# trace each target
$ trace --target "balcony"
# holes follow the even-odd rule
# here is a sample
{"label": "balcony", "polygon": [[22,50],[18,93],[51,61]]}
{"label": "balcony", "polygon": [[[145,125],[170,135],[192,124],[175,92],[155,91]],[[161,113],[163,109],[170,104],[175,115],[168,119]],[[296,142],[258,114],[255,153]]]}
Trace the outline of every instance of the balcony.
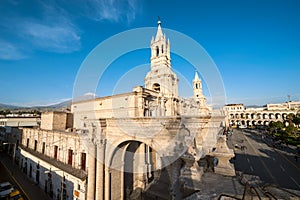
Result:
{"label": "balcony", "polygon": [[85,180],[87,177],[87,172],[83,170],[74,168],[69,165],[57,160],[39,152],[35,151],[32,149],[25,147],[27,146],[22,145],[18,146],[23,150],[29,153],[46,162],[58,168],[63,171],[76,177],[82,180]]}

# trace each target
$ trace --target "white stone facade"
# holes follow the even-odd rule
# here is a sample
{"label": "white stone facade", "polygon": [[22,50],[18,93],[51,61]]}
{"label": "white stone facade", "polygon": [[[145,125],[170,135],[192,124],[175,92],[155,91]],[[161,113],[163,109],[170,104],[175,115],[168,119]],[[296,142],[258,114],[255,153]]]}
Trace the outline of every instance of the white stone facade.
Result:
{"label": "white stone facade", "polygon": [[226,115],[226,122],[227,126],[231,126],[235,127],[236,126],[241,127],[239,126],[246,127],[252,127],[258,125],[268,125],[272,121],[280,121],[287,125],[287,116],[290,114],[296,114],[300,109],[300,102],[285,102],[287,103],[273,104],[269,104],[265,107],[250,108],[246,108],[243,104],[227,104],[224,108]]}
{"label": "white stone facade", "polygon": [[[86,189],[87,165],[86,167],[87,159],[87,152],[81,143],[77,134],[72,132],[24,128],[22,135],[22,141],[20,147],[20,154],[21,156],[19,160],[21,169],[29,178],[40,186],[48,195],[54,199],[64,199],[68,200],[73,199],[79,200],[86,199]],[[62,194],[61,190],[65,191]]]}
{"label": "white stone facade", "polygon": [[[122,199],[141,199],[143,194],[155,199],[162,197],[159,195],[167,195],[167,199],[181,199],[188,193],[184,191],[198,190],[192,183],[199,182],[203,172],[196,161],[212,153],[217,145],[217,140],[224,127],[224,112],[210,110],[206,104],[206,99],[202,92],[202,82],[196,71],[193,83],[194,96],[189,98],[178,97],[178,79],[176,74],[172,71],[170,53],[170,42],[163,33],[159,21],[156,35],[151,42],[151,60],[150,69],[145,78],[145,87],[140,86],[134,87],[132,92],[111,96],[76,102],[72,102],[71,111],[73,119],[73,128],[70,127],[67,114],[59,113],[46,113],[42,115],[42,122],[41,129],[23,129],[23,133],[21,149],[21,166],[25,173],[34,180],[54,198],[99,200]],[[164,189],[164,194],[151,193],[152,187],[158,185]],[[225,155],[224,162],[229,160],[231,156]],[[64,190],[63,196],[59,196],[62,189]],[[216,156],[222,158],[222,152]]]}
{"label": "white stone facade", "polygon": [[[156,36],[151,39],[151,59],[150,70],[144,79],[145,87],[140,86],[134,87],[132,92],[82,101],[72,102],[71,111],[74,116],[74,127],[85,144],[89,152],[88,163],[88,184],[87,199],[140,199],[142,194],[151,189],[152,185],[159,183],[160,175],[166,171],[170,175],[163,177],[169,185],[166,189],[169,199],[179,199],[183,198],[182,188],[176,183],[182,175],[182,185],[190,184],[189,180],[200,181],[201,175],[197,161],[212,152],[217,143],[218,134],[222,131],[224,123],[224,116],[222,112],[211,111],[206,104],[206,99],[202,92],[202,82],[196,71],[193,82],[194,96],[189,98],[178,97],[178,79],[176,74],[172,71],[170,53],[170,42],[163,33],[159,21]],[[155,195],[151,198],[160,198]],[[193,165],[193,170],[189,169]]]}

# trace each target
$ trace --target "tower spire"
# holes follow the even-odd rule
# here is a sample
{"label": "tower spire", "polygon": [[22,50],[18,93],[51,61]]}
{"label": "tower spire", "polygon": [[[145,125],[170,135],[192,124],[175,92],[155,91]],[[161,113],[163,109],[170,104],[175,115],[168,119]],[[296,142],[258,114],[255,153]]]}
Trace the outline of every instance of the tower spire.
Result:
{"label": "tower spire", "polygon": [[162,31],[160,18],[158,15],[158,23],[157,21],[158,27],[156,35],[155,40],[156,41],[160,40],[163,36],[163,32]]}
{"label": "tower spire", "polygon": [[151,63],[150,68],[151,66],[151,71],[146,74],[145,81],[145,86],[147,89],[154,90],[164,95],[164,97],[178,97],[178,79],[176,75],[171,69],[170,46],[170,42],[162,31],[160,17],[158,17],[158,25],[156,34],[155,38],[151,40],[151,55],[150,59]]}
{"label": "tower spire", "polygon": [[195,69],[195,74],[194,81],[201,81],[198,75],[197,69],[196,71]]}

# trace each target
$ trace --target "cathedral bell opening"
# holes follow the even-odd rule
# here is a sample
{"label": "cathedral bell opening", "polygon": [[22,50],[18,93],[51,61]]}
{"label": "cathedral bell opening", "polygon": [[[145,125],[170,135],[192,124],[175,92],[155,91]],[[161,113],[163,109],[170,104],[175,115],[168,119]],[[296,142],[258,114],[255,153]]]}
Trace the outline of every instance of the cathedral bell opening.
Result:
{"label": "cathedral bell opening", "polygon": [[156,83],[154,83],[152,88],[153,88],[154,91],[159,92],[160,92],[160,84]]}

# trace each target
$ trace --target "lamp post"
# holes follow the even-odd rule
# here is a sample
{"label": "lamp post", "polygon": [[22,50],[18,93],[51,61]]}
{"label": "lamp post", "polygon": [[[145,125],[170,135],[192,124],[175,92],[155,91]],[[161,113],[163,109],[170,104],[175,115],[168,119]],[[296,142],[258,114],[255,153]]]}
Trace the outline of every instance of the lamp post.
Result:
{"label": "lamp post", "polygon": [[61,191],[60,200],[63,200],[63,196],[64,184],[64,171],[62,170],[57,170],[51,171],[51,167],[50,170],[46,170],[44,173],[44,174],[48,174],[52,172],[62,171],[63,173],[61,181]]}
{"label": "lamp post", "polygon": [[14,143],[3,143],[3,145],[14,145],[13,152],[13,166],[15,164],[15,160],[16,148],[16,144]]}

